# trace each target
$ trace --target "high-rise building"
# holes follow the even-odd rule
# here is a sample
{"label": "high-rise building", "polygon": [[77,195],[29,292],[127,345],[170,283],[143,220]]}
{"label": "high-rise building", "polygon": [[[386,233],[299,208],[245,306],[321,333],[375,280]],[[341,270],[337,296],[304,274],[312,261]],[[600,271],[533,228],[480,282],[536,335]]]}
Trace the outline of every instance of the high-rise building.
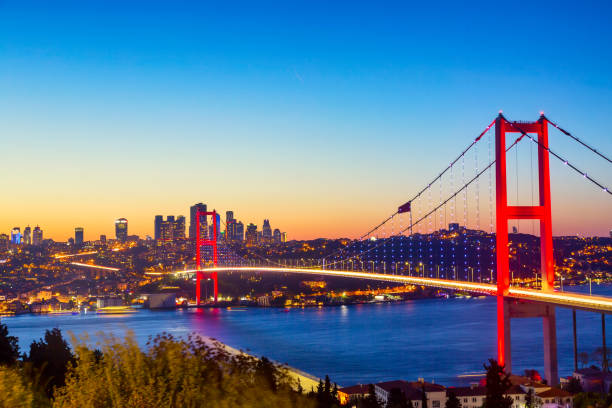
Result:
{"label": "high-rise building", "polygon": [[280,244],[281,242],[281,231],[278,229],[274,229],[273,234],[273,240],[275,244]]}
{"label": "high-rise building", "polygon": [[243,242],[244,240],[244,224],[240,221],[236,223],[236,227],[235,231],[234,240],[236,242]]}
{"label": "high-rise building", "polygon": [[233,219],[228,222],[226,222],[226,226],[225,237],[226,241],[231,242],[237,241],[236,240],[236,231],[237,223],[235,219]]}
{"label": "high-rise building", "polygon": [[[190,207],[190,219],[189,234],[189,238],[195,240],[196,236],[196,215],[198,210],[206,212],[207,208],[206,204],[199,203]],[[207,220],[205,216],[202,216],[200,222],[200,238],[206,238],[208,230],[207,225]]]}
{"label": "high-rise building", "polygon": [[186,223],[185,217],[181,215],[177,217],[174,226],[174,239],[184,239],[185,237]]}
{"label": "high-rise building", "polygon": [[[222,235],[220,218],[220,214],[218,212],[216,215],[217,231],[217,235],[216,239],[218,240],[220,239]],[[214,238],[214,230],[213,232],[214,225],[212,222],[208,229],[208,237],[212,238],[213,236]]]}
{"label": "high-rise building", "polygon": [[178,239],[185,239],[185,216],[167,216],[165,221],[162,216],[155,216],[155,238],[159,245],[163,242],[171,242]]}
{"label": "high-rise building", "polygon": [[268,219],[264,219],[263,223],[262,232],[262,242],[265,243],[271,243],[272,241],[272,231],[269,220]]}
{"label": "high-rise building", "polygon": [[100,236],[100,243],[102,244],[106,244],[107,237],[105,237],[107,236],[103,234],[101,235]]}
{"label": "high-rise building", "polygon": [[226,224],[228,224],[234,220],[234,215],[233,211],[226,211]]}
{"label": "high-rise building", "polygon": [[245,240],[246,238],[246,245],[249,246],[253,246],[257,245],[258,237],[257,225],[251,223],[247,225]]}
{"label": "high-rise building", "polygon": [[154,239],[157,240],[161,239],[161,232],[163,220],[163,216],[161,215],[156,215],[154,221]]}
{"label": "high-rise building", "polygon": [[11,243],[13,244],[17,244],[17,245],[21,244],[22,237],[21,235],[20,228],[18,227],[14,227],[11,232]]}
{"label": "high-rise building", "polygon": [[282,232],[281,235],[281,243],[286,243],[287,241],[287,234],[286,232]]}
{"label": "high-rise building", "polygon": [[33,231],[33,237],[32,241],[33,245],[38,246],[42,245],[43,239],[43,233],[42,229],[38,226],[36,226]]}
{"label": "high-rise building", "polygon": [[124,218],[120,218],[115,221],[115,229],[116,239],[121,242],[125,242],[127,240],[128,234],[128,220]]}
{"label": "high-rise building", "polygon": [[27,226],[24,230],[23,239],[23,243],[26,245],[31,245],[32,243],[31,230],[30,226]]}
{"label": "high-rise building", "polygon": [[8,250],[9,244],[9,235],[5,234],[0,234],[0,251],[4,251]]}
{"label": "high-rise building", "polygon": [[82,245],[84,241],[84,229],[81,227],[76,227],[75,230],[75,235],[74,239],[75,245]]}

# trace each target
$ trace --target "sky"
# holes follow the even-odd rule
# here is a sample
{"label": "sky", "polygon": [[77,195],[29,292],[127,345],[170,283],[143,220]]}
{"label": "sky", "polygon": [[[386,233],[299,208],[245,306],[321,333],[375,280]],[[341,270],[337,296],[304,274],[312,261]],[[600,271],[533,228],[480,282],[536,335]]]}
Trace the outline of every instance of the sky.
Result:
{"label": "sky", "polygon": [[[85,240],[114,234],[114,219],[128,218],[130,234],[153,235],[153,215],[188,215],[189,206],[200,201],[219,211],[233,210],[237,219],[260,226],[264,217],[294,240],[321,237],[356,237],[394,211],[439,172],[501,111],[512,120],[536,120],[540,111],[602,151],[612,154],[612,23],[611,2],[421,2],[350,2],[62,1],[0,1],[0,158],[4,170],[1,177],[0,232],[8,233],[13,226],[40,225],[47,236],[60,241],[73,235],[74,227],[85,227]],[[612,198],[556,162],[551,164],[554,234],[608,235],[612,225]],[[551,129],[551,146],[606,184],[612,185],[612,168],[605,162]]]}

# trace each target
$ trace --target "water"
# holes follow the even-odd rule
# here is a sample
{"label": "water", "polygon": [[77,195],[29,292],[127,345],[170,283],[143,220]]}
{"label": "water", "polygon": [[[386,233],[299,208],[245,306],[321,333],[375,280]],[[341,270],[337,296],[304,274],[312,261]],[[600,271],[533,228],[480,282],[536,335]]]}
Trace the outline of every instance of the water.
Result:
{"label": "water", "polygon": [[[397,379],[413,380],[420,377],[446,385],[462,384],[469,380],[459,375],[483,372],[482,363],[496,355],[496,331],[495,298],[481,299],[432,299],[395,303],[358,305],[317,309],[313,308],[290,310],[254,308],[243,310],[211,309],[164,311],[143,311],[129,315],[24,315],[2,318],[11,334],[19,337],[22,350],[29,351],[29,344],[43,336],[45,329],[56,327],[76,335],[87,333],[94,344],[101,333],[123,336],[128,328],[133,331],[139,343],[144,345],[150,336],[165,331],[177,336],[185,336],[192,332],[215,338],[233,347],[285,363],[317,376],[328,375],[341,386]],[[535,368],[543,374],[542,319],[517,319],[512,322],[513,371],[518,373],[527,368]],[[557,308],[557,327],[560,375],[570,375],[573,368],[572,321],[570,309]],[[601,318],[599,314],[577,311],[579,351],[591,352],[601,345]],[[612,285],[593,286],[593,293],[612,296]],[[588,287],[573,290],[588,293]]]}

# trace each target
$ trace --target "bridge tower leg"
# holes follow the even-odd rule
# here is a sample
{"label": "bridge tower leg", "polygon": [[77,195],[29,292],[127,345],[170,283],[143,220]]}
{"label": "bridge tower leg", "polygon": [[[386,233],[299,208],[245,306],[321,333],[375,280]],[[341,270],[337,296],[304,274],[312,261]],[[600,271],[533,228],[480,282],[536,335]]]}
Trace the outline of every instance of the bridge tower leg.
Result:
{"label": "bridge tower leg", "polygon": [[[497,275],[498,364],[504,365],[507,372],[511,372],[511,338],[510,321],[513,316],[510,310],[510,301],[507,297],[510,286],[508,235],[508,222],[512,219],[536,219],[540,220],[541,272],[542,291],[552,292],[554,288],[554,266],[552,238],[550,181],[548,147],[548,122],[543,115],[535,122],[508,122],[501,113],[496,120],[496,141],[495,145],[496,157],[496,249]],[[506,133],[523,133],[537,134],[538,143],[539,201],[538,205],[528,206],[508,206],[506,163]],[[545,376],[549,384],[554,385],[558,382],[557,367],[556,323],[554,308],[549,308],[546,312],[535,315],[543,318]]]}
{"label": "bridge tower leg", "polygon": [[[214,302],[217,303],[218,299],[218,276],[216,271],[204,274],[201,270],[201,248],[204,246],[210,246],[213,250],[213,266],[218,266],[217,238],[218,232],[217,215],[215,209],[211,212],[198,210],[196,214],[196,297],[196,305],[200,306],[201,296],[201,279],[212,279],[214,283]],[[213,233],[212,239],[203,239],[201,235],[200,224],[202,216],[207,217],[205,216],[212,215]]]}

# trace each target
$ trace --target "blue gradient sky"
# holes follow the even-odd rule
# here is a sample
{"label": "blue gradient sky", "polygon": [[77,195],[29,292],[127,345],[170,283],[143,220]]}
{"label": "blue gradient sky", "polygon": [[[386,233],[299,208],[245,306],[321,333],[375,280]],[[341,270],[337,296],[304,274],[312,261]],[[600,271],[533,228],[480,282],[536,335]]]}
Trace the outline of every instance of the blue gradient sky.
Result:
{"label": "blue gradient sky", "polygon": [[[0,1],[0,155],[3,165],[0,232],[12,227],[41,224],[47,236],[65,240],[77,225],[85,227],[85,239],[95,239],[100,232],[112,235],[113,219],[124,216],[130,220],[130,233],[152,234],[154,214],[186,214],[192,203],[202,201],[222,211],[233,209],[240,220],[260,224],[264,216],[292,238],[354,236],[393,211],[457,154],[501,109],[512,119],[535,120],[540,110],[604,151],[612,153],[612,133],[609,128],[612,105],[612,9],[610,2],[526,2],[503,5],[493,2],[474,2],[469,6],[452,2],[432,4],[336,2],[250,2]],[[612,200],[561,166],[552,165],[555,234],[607,234],[612,225]],[[612,171],[603,163],[551,131],[551,144],[608,184],[612,184]]]}

